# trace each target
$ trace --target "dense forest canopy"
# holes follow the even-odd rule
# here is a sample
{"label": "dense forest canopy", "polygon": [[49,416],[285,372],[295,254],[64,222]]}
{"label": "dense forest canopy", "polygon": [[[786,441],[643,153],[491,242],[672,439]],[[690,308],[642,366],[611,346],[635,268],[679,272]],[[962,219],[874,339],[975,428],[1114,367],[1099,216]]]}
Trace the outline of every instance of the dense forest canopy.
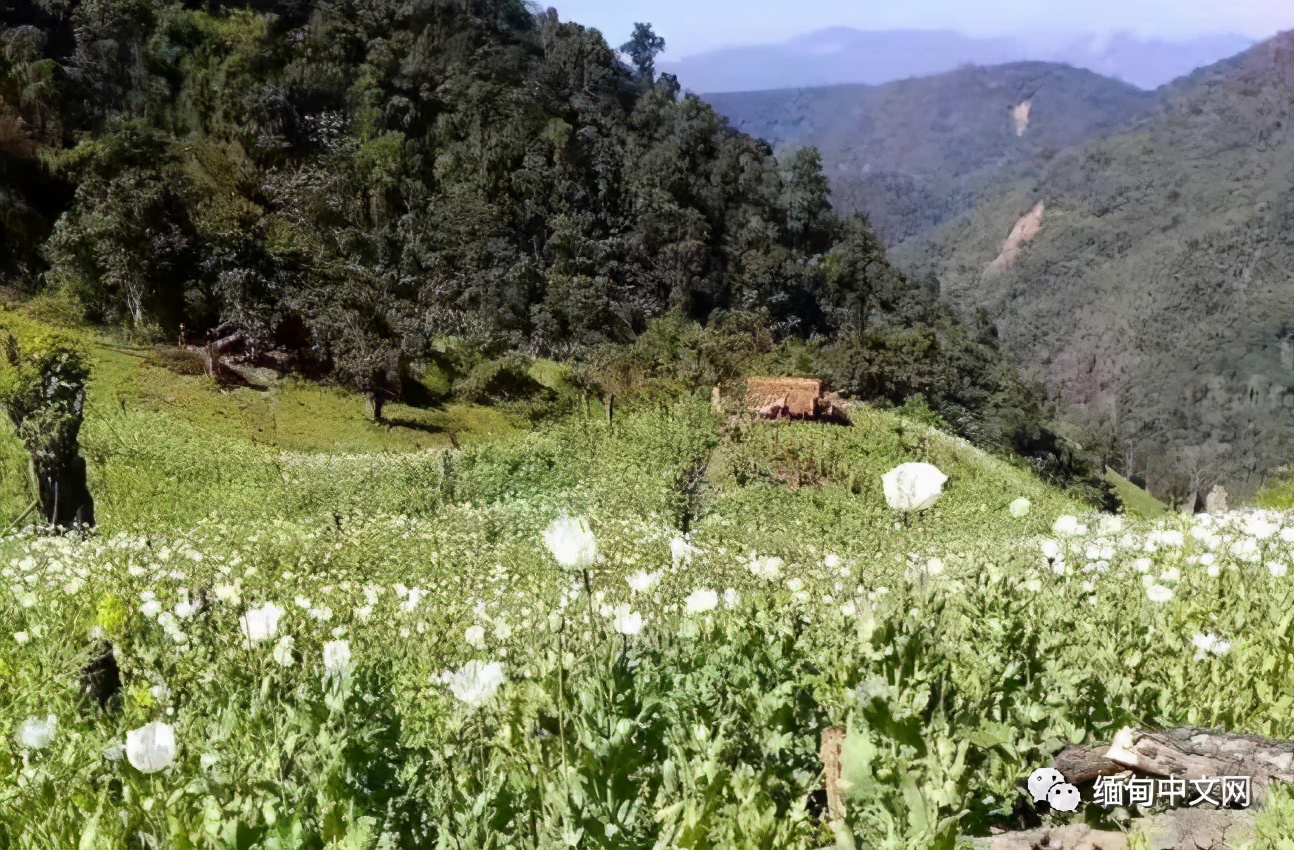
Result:
{"label": "dense forest canopy", "polygon": [[[483,331],[554,353],[604,337],[630,339],[648,317],[674,307],[700,319],[717,307],[768,308],[774,320],[795,328],[824,327],[825,291],[808,262],[832,244],[835,227],[817,160],[810,151],[780,165],[765,144],[732,131],[707,106],[651,72],[653,45],[645,44],[635,73],[597,33],[507,0],[392,2],[164,3],[153,0],[93,0],[79,3],[18,4],[6,11],[4,97],[10,127],[21,119],[30,140],[55,149],[55,174],[75,195],[60,209],[41,210],[23,196],[10,203],[28,222],[5,240],[10,262],[74,289],[93,318],[173,328],[240,320],[271,336],[302,320],[326,348],[348,348],[356,340],[335,337],[338,310],[366,317],[353,334]],[[33,143],[5,150],[14,171],[37,169]],[[30,242],[48,233],[42,252]]]}
{"label": "dense forest canopy", "polygon": [[483,350],[571,358],[598,346],[631,343],[665,313],[708,327],[733,315],[751,316],[775,338],[815,340],[826,347],[819,365],[844,389],[899,403],[917,394],[966,435],[1016,449],[1037,439],[1043,399],[1021,380],[990,334],[975,331],[938,303],[933,282],[911,282],[892,269],[867,219],[836,216],[817,151],[807,147],[778,160],[766,143],[735,131],[705,103],[653,68],[665,41],[641,24],[618,52],[597,32],[516,0],[15,0],[0,10],[0,270],[17,288],[55,290],[74,300],[87,319],[159,338],[237,326],[255,347],[290,353],[296,363],[361,390],[377,402],[400,392],[402,374],[439,338],[471,339]]}

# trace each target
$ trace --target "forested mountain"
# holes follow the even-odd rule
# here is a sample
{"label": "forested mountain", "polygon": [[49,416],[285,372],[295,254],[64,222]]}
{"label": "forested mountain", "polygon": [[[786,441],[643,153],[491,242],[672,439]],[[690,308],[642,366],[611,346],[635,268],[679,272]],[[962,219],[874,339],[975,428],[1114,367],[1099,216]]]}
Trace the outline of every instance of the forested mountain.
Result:
{"label": "forested mountain", "polygon": [[651,54],[636,72],[623,65],[598,32],[529,11],[519,0],[390,2],[169,3],[158,0],[88,0],[78,3],[17,3],[5,7],[6,173],[12,174],[6,208],[6,266],[19,277],[73,290],[93,320],[201,328],[233,320],[269,341],[314,345],[339,367],[358,373],[383,338],[472,332],[553,353],[594,341],[631,339],[649,317],[674,307],[701,318],[717,307],[768,308],[773,322],[806,329],[823,327],[830,304],[808,261],[832,246],[839,223],[829,214],[827,189],[811,151],[779,163],[763,143],[733,132],[708,107],[650,71]]}
{"label": "forested mountain", "polygon": [[941,228],[895,249],[895,261],[918,274],[937,274],[945,294],[968,309],[984,308],[994,317],[1001,336],[1035,375],[1059,390],[1069,415],[1100,423],[1123,438],[1132,470],[1146,474],[1162,489],[1190,490],[1192,479],[1222,478],[1234,492],[1251,492],[1270,469],[1288,463],[1294,444],[1294,290],[1290,285],[1294,254],[1294,33],[1288,33],[1166,87],[1156,116],[1130,130],[1061,152],[1038,175],[1005,180],[979,207]]}
{"label": "forested mountain", "polygon": [[1035,175],[1057,151],[1126,126],[1153,111],[1157,96],[1124,83],[1064,65],[1031,62],[988,67],[975,67],[878,86],[858,85],[706,96],[708,101],[740,129],[777,145],[814,145],[820,149],[838,209],[865,212],[884,241],[892,245],[923,232],[972,208],[983,194],[1006,178]]}
{"label": "forested mountain", "polygon": [[[653,64],[665,43],[643,24],[617,52],[596,32],[514,0],[16,0],[0,8],[0,260],[10,291],[57,293],[93,322],[122,326],[144,340],[196,339],[235,328],[252,351],[367,393],[375,416],[406,388],[410,370],[447,338],[472,352],[467,366],[518,354],[607,363],[606,346],[635,346],[621,372],[647,376],[686,370],[693,384],[726,377],[712,362],[798,339],[806,355],[785,368],[822,372],[843,392],[896,405],[920,396],[958,432],[984,445],[1033,455],[1041,467],[1069,475],[1076,457],[1045,426],[1045,402],[982,325],[969,326],[938,300],[935,286],[897,274],[865,219],[835,214],[818,153],[808,148],[777,158],[767,143],[740,132]],[[635,343],[666,313],[674,321],[642,345]]]}

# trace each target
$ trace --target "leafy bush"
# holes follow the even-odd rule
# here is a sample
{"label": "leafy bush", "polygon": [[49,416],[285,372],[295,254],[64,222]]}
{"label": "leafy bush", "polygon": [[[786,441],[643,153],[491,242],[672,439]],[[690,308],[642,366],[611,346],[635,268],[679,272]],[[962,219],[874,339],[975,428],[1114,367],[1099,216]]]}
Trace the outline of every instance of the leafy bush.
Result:
{"label": "leafy bush", "polygon": [[83,418],[89,370],[81,347],[71,338],[56,332],[48,332],[25,339],[21,347],[16,336],[6,330],[4,357],[0,365],[0,403],[29,454],[39,500],[47,521],[58,526],[77,522],[93,523],[93,505],[87,489],[85,461],[80,457],[78,438]]}
{"label": "leafy bush", "polygon": [[454,392],[462,400],[477,403],[494,403],[535,399],[551,399],[557,397],[554,392],[537,381],[531,374],[531,361],[519,354],[481,363],[476,366],[461,380],[455,383]]}

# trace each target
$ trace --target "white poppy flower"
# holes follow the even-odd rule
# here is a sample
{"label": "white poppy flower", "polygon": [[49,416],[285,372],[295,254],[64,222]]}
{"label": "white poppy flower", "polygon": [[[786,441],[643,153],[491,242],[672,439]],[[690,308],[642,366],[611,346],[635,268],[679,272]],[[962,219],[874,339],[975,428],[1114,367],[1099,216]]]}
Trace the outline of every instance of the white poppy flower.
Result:
{"label": "white poppy flower", "polygon": [[272,653],[273,660],[282,667],[290,667],[294,662],[294,658],[293,651],[295,643],[294,638],[289,635],[281,636]]}
{"label": "white poppy flower", "polygon": [[597,560],[597,549],[596,540],[584,518],[570,518],[565,516],[556,520],[548,526],[543,535],[544,542],[556,561],[562,566],[569,569],[581,569],[592,565]]}
{"label": "white poppy flower", "polygon": [[650,573],[641,571],[628,577],[626,581],[633,592],[645,592],[651,590],[661,579],[663,574],[660,572]]}
{"label": "white poppy flower", "polygon": [[467,628],[465,632],[465,639],[468,644],[474,648],[479,650],[485,648],[485,629],[479,625],[472,625]]}
{"label": "white poppy flower", "polygon": [[719,602],[719,597],[716,591],[707,588],[703,588],[694,591],[685,601],[685,609],[688,614],[704,613],[715,609]]}
{"label": "white poppy flower", "polygon": [[442,678],[449,685],[451,692],[458,699],[469,706],[476,707],[481,705],[493,698],[505,680],[503,668],[499,662],[484,663],[473,659],[454,672],[445,674]]}
{"label": "white poppy flower", "polygon": [[1056,540],[1046,539],[1041,542],[1040,547],[1044,556],[1049,560],[1055,560],[1061,556],[1062,550],[1061,546]]}
{"label": "white poppy flower", "polygon": [[271,639],[277,634],[279,620],[284,613],[284,609],[271,602],[257,608],[249,610],[240,618],[240,623],[244,636],[250,645]]}
{"label": "white poppy flower", "polygon": [[780,557],[757,558],[753,554],[748,563],[748,568],[752,574],[759,578],[771,581],[777,579],[780,575],[785,563]]}
{"label": "white poppy flower", "polygon": [[24,645],[30,641],[30,634],[26,631],[21,631],[14,633],[14,639],[17,644]]}
{"label": "white poppy flower", "polygon": [[1201,634],[1197,633],[1191,640],[1197,649],[1196,660],[1202,659],[1206,654],[1212,654],[1218,656],[1224,655],[1230,651],[1232,644],[1210,633]]}
{"label": "white poppy flower", "polygon": [[324,644],[322,652],[323,662],[327,676],[338,678],[344,677],[348,671],[351,654],[348,640],[335,640]]}
{"label": "white poppy flower", "polygon": [[1247,518],[1243,526],[1244,533],[1259,540],[1265,540],[1275,535],[1280,529],[1279,523],[1270,521],[1267,517],[1260,514],[1254,514]]}
{"label": "white poppy flower", "polygon": [[1185,539],[1184,534],[1180,531],[1173,529],[1165,529],[1153,533],[1149,535],[1148,542],[1161,545],[1168,547],[1180,547],[1184,545]]}
{"label": "white poppy flower", "polygon": [[128,731],[126,743],[126,757],[130,764],[142,773],[149,774],[156,773],[172,765],[176,755],[176,747],[173,726],[162,722],[152,722],[138,729]]}
{"label": "white poppy flower", "polygon": [[1143,557],[1135,560],[1133,565],[1136,570],[1141,573],[1148,573],[1153,564],[1152,560],[1148,558]]}
{"label": "white poppy flower", "polygon": [[1270,561],[1266,565],[1272,576],[1277,578],[1285,576],[1288,571],[1288,567],[1285,563],[1274,561]]}
{"label": "white poppy flower", "polygon": [[627,636],[635,636],[640,633],[643,625],[643,619],[641,614],[632,611],[628,605],[617,607],[613,623],[613,627],[617,633]]}
{"label": "white poppy flower", "polygon": [[1247,562],[1255,562],[1259,560],[1261,556],[1260,547],[1258,541],[1249,537],[1245,537],[1234,542],[1231,548],[1231,554],[1236,557]]}
{"label": "white poppy flower", "polygon": [[56,734],[58,721],[55,715],[50,714],[43,718],[29,717],[20,724],[15,734],[15,741],[20,749],[31,750],[42,750],[53,742]]}
{"label": "white poppy flower", "polygon": [[682,565],[690,564],[693,556],[701,551],[691,544],[685,537],[680,536],[676,536],[671,539],[671,557],[673,566],[677,568]]}
{"label": "white poppy flower", "polygon": [[1148,598],[1153,602],[1160,603],[1169,601],[1173,598],[1174,594],[1172,589],[1161,584],[1153,583],[1147,587],[1146,592]]}
{"label": "white poppy flower", "polygon": [[883,491],[888,505],[893,509],[907,512],[924,510],[934,505],[943,492],[943,487],[949,478],[936,467],[927,463],[904,463],[882,476]]}
{"label": "white poppy flower", "polygon": [[1023,518],[1029,514],[1031,507],[1031,503],[1029,499],[1021,497],[1015,500],[1010,504],[1009,509],[1010,514],[1016,518]]}
{"label": "white poppy flower", "polygon": [[939,575],[944,572],[945,568],[944,562],[940,558],[934,557],[928,560],[926,567],[926,573],[931,576]]}
{"label": "white poppy flower", "polygon": [[1068,536],[1080,536],[1087,533],[1087,528],[1085,524],[1080,523],[1077,517],[1070,515],[1062,515],[1055,522],[1053,526],[1053,532],[1059,535]]}
{"label": "white poppy flower", "polygon": [[723,600],[725,607],[732,608],[736,606],[741,598],[739,594],[734,588],[727,588],[723,594]]}
{"label": "white poppy flower", "polygon": [[840,568],[843,563],[842,559],[838,556],[834,554],[827,554],[824,559],[823,563],[826,568],[830,570],[835,570]]}
{"label": "white poppy flower", "polygon": [[1113,535],[1118,534],[1124,530],[1124,520],[1122,516],[1107,514],[1100,517],[1098,524],[1098,531],[1103,535]]}

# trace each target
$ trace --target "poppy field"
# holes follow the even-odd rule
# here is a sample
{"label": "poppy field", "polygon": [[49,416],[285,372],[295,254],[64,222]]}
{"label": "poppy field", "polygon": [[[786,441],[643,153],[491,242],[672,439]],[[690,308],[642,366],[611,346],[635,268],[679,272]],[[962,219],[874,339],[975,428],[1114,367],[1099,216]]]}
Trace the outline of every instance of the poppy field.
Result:
{"label": "poppy field", "polygon": [[[1031,815],[1023,780],[1066,744],[1108,740],[1124,725],[1206,725],[1293,737],[1294,519],[1261,510],[1149,522],[1097,514],[1014,465],[892,414],[857,407],[852,429],[777,423],[725,426],[702,398],[600,418],[579,417],[459,450],[392,453],[300,453],[212,438],[162,413],[95,408],[84,429],[102,527],[87,537],[10,531],[0,545],[0,848],[821,848],[943,848]],[[820,736],[830,726],[849,730],[843,760],[846,818],[833,823],[822,817]],[[1289,801],[1280,793],[1260,816],[1258,847],[1288,847]],[[930,478],[892,475],[905,464],[928,464],[942,478],[931,497]],[[914,510],[894,509],[907,486]]]}

